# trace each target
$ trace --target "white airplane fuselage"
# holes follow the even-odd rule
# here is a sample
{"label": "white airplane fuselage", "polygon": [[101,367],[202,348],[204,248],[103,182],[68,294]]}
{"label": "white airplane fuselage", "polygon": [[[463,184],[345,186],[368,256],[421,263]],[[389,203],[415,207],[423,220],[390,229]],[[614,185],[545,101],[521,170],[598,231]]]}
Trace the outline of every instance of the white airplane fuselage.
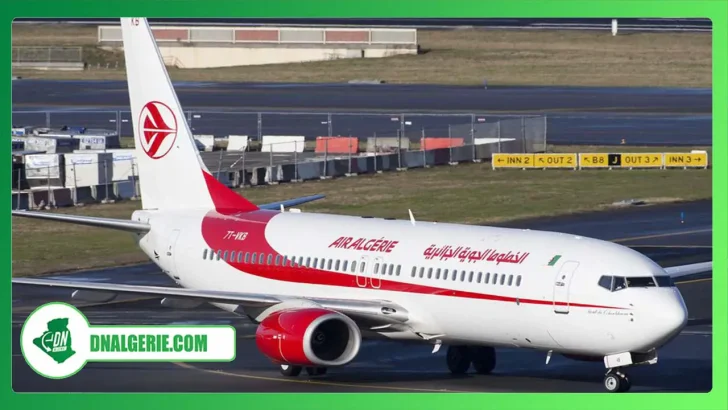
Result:
{"label": "white airplane fuselage", "polygon": [[[385,299],[407,307],[411,331],[375,332],[370,336],[422,341],[420,334],[437,336],[443,343],[528,348],[597,357],[626,352],[649,352],[671,340],[687,323],[687,311],[679,291],[673,286],[629,287],[615,291],[598,285],[603,276],[642,278],[663,284],[667,276],[660,266],[634,250],[613,243],[561,233],[437,223],[331,215],[269,211],[259,211],[226,216],[213,211],[184,211],[137,211],[131,219],[151,224],[151,232],[141,236],[140,246],[161,269],[185,288],[240,292],[262,292],[285,296],[342,298],[356,300]],[[234,305],[215,304],[223,309],[234,310]]]}

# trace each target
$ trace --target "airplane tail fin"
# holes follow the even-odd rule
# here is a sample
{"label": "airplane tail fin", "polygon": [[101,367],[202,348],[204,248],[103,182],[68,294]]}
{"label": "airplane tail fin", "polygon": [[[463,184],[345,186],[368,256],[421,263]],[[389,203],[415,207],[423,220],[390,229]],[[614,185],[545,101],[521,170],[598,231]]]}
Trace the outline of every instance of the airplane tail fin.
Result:
{"label": "airplane tail fin", "polygon": [[188,209],[192,208],[216,210],[224,213],[253,211],[259,208],[221,183],[209,172],[202,160],[154,38],[146,18],[121,18],[121,24],[132,119],[143,209]]}

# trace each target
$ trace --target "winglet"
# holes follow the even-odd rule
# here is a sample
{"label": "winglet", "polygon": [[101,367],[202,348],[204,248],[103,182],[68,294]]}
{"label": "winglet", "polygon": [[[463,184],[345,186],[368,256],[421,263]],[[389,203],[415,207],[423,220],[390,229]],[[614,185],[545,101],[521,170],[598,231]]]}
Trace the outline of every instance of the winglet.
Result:
{"label": "winglet", "polygon": [[413,226],[417,225],[416,224],[416,222],[412,212],[411,209],[408,209],[409,215],[410,216],[410,220]]}

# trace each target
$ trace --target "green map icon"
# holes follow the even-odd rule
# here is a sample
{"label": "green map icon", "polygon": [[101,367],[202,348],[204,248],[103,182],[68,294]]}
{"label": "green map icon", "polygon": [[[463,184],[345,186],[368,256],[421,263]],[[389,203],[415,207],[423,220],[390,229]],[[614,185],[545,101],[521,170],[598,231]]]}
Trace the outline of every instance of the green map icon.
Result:
{"label": "green map icon", "polygon": [[68,326],[69,318],[58,318],[48,322],[46,331],[39,337],[34,339],[32,342],[55,361],[60,364],[65,361],[76,353],[71,347],[71,335]]}

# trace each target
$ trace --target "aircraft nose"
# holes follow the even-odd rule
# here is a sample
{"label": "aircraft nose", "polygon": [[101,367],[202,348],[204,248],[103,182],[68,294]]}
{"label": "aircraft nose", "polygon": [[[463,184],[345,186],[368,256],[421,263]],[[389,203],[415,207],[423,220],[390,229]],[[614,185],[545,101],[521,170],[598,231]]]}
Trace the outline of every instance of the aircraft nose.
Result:
{"label": "aircraft nose", "polygon": [[667,342],[675,336],[684,328],[687,323],[688,317],[688,312],[682,296],[675,288],[671,294],[665,295],[663,302],[658,305],[654,311],[656,324],[658,328],[663,343]]}

